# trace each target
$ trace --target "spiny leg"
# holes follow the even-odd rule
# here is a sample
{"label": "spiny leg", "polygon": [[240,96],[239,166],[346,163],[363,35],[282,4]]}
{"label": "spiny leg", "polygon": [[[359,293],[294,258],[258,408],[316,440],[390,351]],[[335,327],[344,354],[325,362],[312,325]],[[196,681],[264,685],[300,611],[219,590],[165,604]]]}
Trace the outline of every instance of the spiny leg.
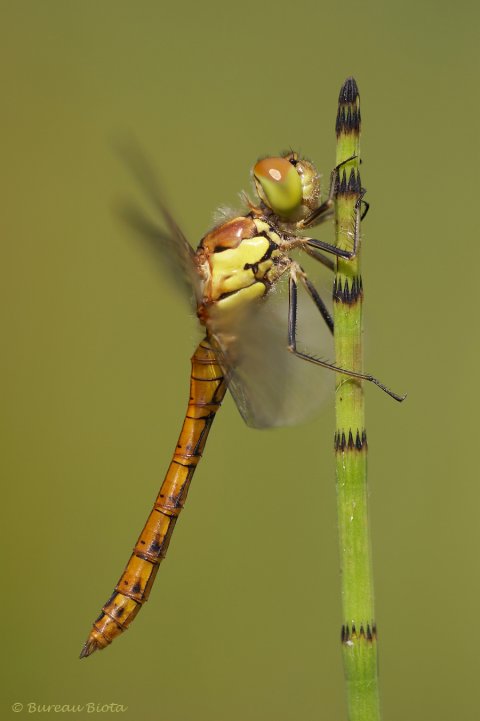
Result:
{"label": "spiny leg", "polygon": [[327,256],[324,255],[318,251],[315,250],[307,245],[306,245],[302,249],[310,256],[322,264],[331,271],[335,271],[335,261]]}
{"label": "spiny leg", "polygon": [[363,221],[367,214],[370,208],[370,203],[369,203],[362,198],[362,204],[364,207],[363,211],[361,213],[360,217],[360,221]]}
{"label": "spiny leg", "polygon": [[308,216],[297,224],[297,229],[301,230],[308,227],[312,227],[321,224],[326,218],[326,214],[333,210],[333,202],[335,194],[336,185],[338,174],[338,170],[344,165],[358,157],[354,154],[335,166],[331,172],[330,179],[330,184],[328,196],[325,201]]}
{"label": "spiny leg", "polygon": [[317,251],[323,251],[344,259],[351,260],[356,256],[360,240],[360,231],[361,207],[366,190],[360,186],[358,175],[356,177],[352,174],[345,192],[357,193],[358,197],[354,207],[355,211],[355,216],[353,238],[353,248],[351,251],[340,248],[330,243],[313,238],[284,233],[284,239],[282,245],[282,250],[286,253],[298,247],[308,253],[310,249]]}
{"label": "spiny leg", "polygon": [[[291,272],[298,274],[306,290],[312,299],[320,313],[325,323],[333,336],[334,332],[334,321],[329,311],[314,285],[309,279],[304,270],[297,263],[292,263],[293,269]],[[296,289],[295,291],[295,302],[296,300]]]}
{"label": "spiny leg", "polygon": [[359,195],[359,196],[355,204],[355,217],[353,239],[353,247],[352,251],[345,250],[326,242],[311,238],[302,238],[303,243],[311,248],[333,254],[334,256],[343,258],[349,260],[353,259],[356,255],[358,250],[360,234],[361,206],[366,190],[359,187],[356,191]]}
{"label": "spiny leg", "polygon": [[[300,358],[336,372],[370,382],[376,385],[393,398],[400,402],[404,400],[406,396],[400,396],[389,389],[375,377],[371,375],[338,367],[334,364],[319,359],[315,357],[297,350],[296,343],[297,302],[297,286],[296,273],[300,270],[296,264],[292,263],[289,276],[289,301],[288,324],[288,348],[292,353]],[[301,273],[298,274],[302,277]]]}

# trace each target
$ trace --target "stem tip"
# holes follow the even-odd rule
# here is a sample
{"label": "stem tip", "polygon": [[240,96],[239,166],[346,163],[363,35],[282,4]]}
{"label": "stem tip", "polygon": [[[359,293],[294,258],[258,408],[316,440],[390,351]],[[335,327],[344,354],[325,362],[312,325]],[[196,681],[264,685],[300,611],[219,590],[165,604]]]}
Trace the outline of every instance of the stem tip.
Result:
{"label": "stem tip", "polygon": [[345,81],[341,88],[339,96],[339,103],[344,104],[349,103],[353,104],[356,100],[359,95],[358,87],[356,82],[353,77],[348,77]]}

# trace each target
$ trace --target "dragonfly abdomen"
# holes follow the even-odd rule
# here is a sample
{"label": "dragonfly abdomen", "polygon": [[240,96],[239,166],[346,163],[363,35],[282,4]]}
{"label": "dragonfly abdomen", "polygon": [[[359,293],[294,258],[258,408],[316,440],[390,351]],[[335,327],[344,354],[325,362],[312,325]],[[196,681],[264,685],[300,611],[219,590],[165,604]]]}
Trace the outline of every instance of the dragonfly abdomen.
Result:
{"label": "dragonfly abdomen", "polygon": [[192,358],[192,366],[189,402],[185,419],[172,460],[152,510],[125,569],[112,595],[103,608],[93,627],[81,653],[81,658],[107,646],[128,627],[148,598],[160,564],[165,556],[176,521],[185,501],[193,474],[203,452],[210,428],[226,392],[226,382],[209,342],[205,339],[199,345]]}

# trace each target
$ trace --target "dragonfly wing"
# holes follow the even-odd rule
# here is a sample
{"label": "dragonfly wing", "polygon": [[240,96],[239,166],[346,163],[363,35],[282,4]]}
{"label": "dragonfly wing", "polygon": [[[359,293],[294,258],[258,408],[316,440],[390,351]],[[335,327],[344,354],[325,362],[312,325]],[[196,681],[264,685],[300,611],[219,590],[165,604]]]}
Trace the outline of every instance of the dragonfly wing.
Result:
{"label": "dragonfly wing", "polygon": [[[232,313],[227,316],[213,313],[208,324],[209,335],[216,349],[220,364],[226,376],[229,389],[243,418],[250,427],[263,428],[297,424],[314,415],[333,389],[333,373],[295,357],[288,349],[288,290],[286,281],[280,281],[277,286],[266,298],[251,304],[245,311]],[[298,327],[299,347],[313,348],[321,358],[332,357],[333,342],[321,316],[306,293],[299,293],[299,320]]]}
{"label": "dragonfly wing", "polygon": [[146,240],[166,267],[168,272],[168,276],[177,282],[180,277],[184,287],[192,298],[195,309],[201,297],[200,280],[195,259],[195,252],[170,212],[164,199],[164,195],[157,178],[147,159],[135,143],[130,143],[119,148],[121,156],[129,170],[135,178],[143,193],[155,210],[161,220],[164,227],[156,221],[150,220],[145,212],[133,204],[123,204],[120,212],[126,223]]}
{"label": "dragonfly wing", "polygon": [[133,204],[122,204],[121,215],[126,224],[149,245],[162,266],[165,275],[176,287],[180,287],[182,294],[190,297],[192,306],[196,309],[197,303],[200,296],[200,278],[197,271],[194,259],[195,255],[190,245],[187,249],[181,241],[185,236],[173,235],[148,218],[146,214]]}

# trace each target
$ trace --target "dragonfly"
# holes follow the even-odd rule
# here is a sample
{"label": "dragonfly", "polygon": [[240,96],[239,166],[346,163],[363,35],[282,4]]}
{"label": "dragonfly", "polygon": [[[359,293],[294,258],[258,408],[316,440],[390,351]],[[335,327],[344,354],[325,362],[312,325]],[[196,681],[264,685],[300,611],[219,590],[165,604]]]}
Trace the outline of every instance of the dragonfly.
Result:
{"label": "dragonfly", "polygon": [[[333,319],[318,290],[296,258],[294,251],[304,253],[330,270],[334,270],[336,257],[352,259],[358,251],[360,222],[367,206],[363,199],[365,193],[352,173],[348,182],[343,166],[356,157],[349,157],[332,170],[327,198],[321,202],[319,174],[311,161],[290,150],[277,156],[265,157],[254,163],[252,174],[257,199],[253,202],[244,194],[245,213],[225,219],[204,236],[195,252],[140,164],[134,161],[136,176],[147,186],[168,230],[164,237],[165,250],[176,272],[183,276],[193,297],[197,316],[205,334],[191,358],[190,394],[184,422],[169,466],[155,502],[123,573],[92,627],[80,655],[82,659],[106,647],[127,629],[149,597],[160,563],[165,557],[179,514],[184,506],[192,478],[203,453],[212,423],[228,389],[246,423],[259,429],[298,421],[290,407],[290,398],[295,388],[294,378],[302,377],[308,363],[376,385],[396,400],[403,400],[372,375],[343,368],[297,348],[298,290],[300,286],[330,334],[334,333]],[[307,231],[332,217],[336,188],[342,183],[358,196],[354,213],[351,251],[310,236]],[[286,317],[275,318],[266,312],[270,301],[283,281],[288,286]],[[305,410],[313,391],[308,385],[299,405]],[[359,187],[350,187],[353,178]]]}

